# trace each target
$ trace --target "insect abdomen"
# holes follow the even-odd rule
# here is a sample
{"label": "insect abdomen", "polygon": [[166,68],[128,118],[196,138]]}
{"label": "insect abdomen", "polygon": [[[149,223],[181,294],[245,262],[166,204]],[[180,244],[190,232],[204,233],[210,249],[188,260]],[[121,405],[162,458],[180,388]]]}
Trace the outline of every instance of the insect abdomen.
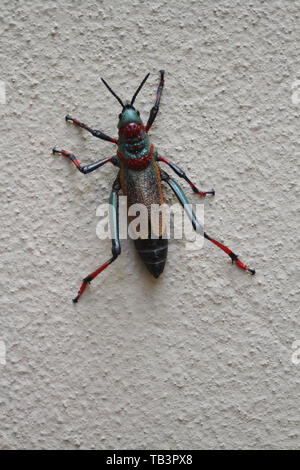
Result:
{"label": "insect abdomen", "polygon": [[150,273],[156,278],[163,272],[167,257],[168,245],[168,240],[162,238],[154,239],[148,238],[150,239],[139,239],[135,240],[135,247],[142,259]]}

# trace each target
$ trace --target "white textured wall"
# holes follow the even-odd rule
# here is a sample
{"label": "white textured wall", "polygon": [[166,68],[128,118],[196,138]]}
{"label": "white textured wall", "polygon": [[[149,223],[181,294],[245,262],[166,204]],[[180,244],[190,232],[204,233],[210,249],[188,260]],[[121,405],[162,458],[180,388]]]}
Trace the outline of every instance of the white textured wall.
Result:
{"label": "white textured wall", "polygon": [[[22,1],[2,0],[0,29],[2,101],[0,105],[1,119],[1,315],[0,334],[2,354],[6,346],[6,361],[0,360],[0,448],[156,448],[175,449],[222,448],[299,448],[299,365],[292,363],[293,341],[300,340],[299,319],[298,227],[299,221],[299,122],[300,96],[290,88],[300,79],[299,2],[285,1],[198,1]],[[119,106],[98,79],[102,75],[124,99],[129,98],[147,71],[152,73],[137,102],[145,120],[153,103],[160,69],[166,69],[166,81],[160,111],[150,136],[161,153],[183,167],[202,188],[216,188],[216,197],[205,200],[206,231],[224,241],[258,272],[254,278],[231,265],[229,258],[207,241],[198,254],[186,251],[182,242],[172,242],[164,274],[156,281],[150,277],[135,253],[131,240],[122,243],[122,256],[87,289],[78,305],[71,303],[83,277],[110,256],[110,241],[99,241],[95,234],[97,204],[107,200],[116,169],[109,166],[84,177],[66,158],[51,155],[53,144],[74,152],[84,164],[109,155],[114,147],[64,122],[66,112],[115,136]],[[3,82],[6,89],[6,105],[3,101]],[[186,192],[195,201],[187,185]]]}

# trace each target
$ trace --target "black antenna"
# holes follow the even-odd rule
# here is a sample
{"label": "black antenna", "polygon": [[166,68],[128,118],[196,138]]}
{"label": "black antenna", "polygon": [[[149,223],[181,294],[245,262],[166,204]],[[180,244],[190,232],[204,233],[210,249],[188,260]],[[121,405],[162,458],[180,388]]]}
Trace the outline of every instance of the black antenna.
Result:
{"label": "black antenna", "polygon": [[131,106],[132,106],[136,98],[136,97],[141,89],[148,78],[150,74],[149,72],[145,77],[141,83],[133,96],[132,100],[131,101]]}
{"label": "black antenna", "polygon": [[124,105],[122,101],[117,95],[110,87],[105,80],[101,77],[101,79],[104,84],[113,95],[119,102],[124,109]]}

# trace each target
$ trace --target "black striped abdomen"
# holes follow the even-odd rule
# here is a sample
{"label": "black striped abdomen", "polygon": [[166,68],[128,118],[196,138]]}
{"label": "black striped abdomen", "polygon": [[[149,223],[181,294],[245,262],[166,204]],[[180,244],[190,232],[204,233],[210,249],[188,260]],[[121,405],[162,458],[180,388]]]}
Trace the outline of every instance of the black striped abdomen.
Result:
{"label": "black striped abdomen", "polygon": [[136,249],[141,257],[150,273],[156,278],[163,272],[165,264],[167,258],[168,244],[168,239],[159,238],[157,239],[138,239],[134,241]]}

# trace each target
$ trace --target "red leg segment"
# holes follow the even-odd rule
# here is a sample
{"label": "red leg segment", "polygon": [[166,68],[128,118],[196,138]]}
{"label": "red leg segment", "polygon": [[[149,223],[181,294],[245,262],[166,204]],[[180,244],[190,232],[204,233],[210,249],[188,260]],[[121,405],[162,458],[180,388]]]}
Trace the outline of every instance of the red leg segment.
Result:
{"label": "red leg segment", "polygon": [[74,303],[77,303],[80,297],[84,291],[88,283],[89,283],[100,273],[116,259],[116,257],[113,257],[104,263],[93,272],[90,274],[85,278],[84,279],[80,287],[77,295],[73,300]]}
{"label": "red leg segment", "polygon": [[204,232],[204,237],[213,243],[220,248],[227,254],[229,255],[232,260],[232,264],[233,263],[235,262],[237,266],[238,266],[244,270],[250,272],[253,276],[255,273],[255,269],[250,268],[243,263],[234,252],[233,252],[226,246],[214,239],[209,236]]}

